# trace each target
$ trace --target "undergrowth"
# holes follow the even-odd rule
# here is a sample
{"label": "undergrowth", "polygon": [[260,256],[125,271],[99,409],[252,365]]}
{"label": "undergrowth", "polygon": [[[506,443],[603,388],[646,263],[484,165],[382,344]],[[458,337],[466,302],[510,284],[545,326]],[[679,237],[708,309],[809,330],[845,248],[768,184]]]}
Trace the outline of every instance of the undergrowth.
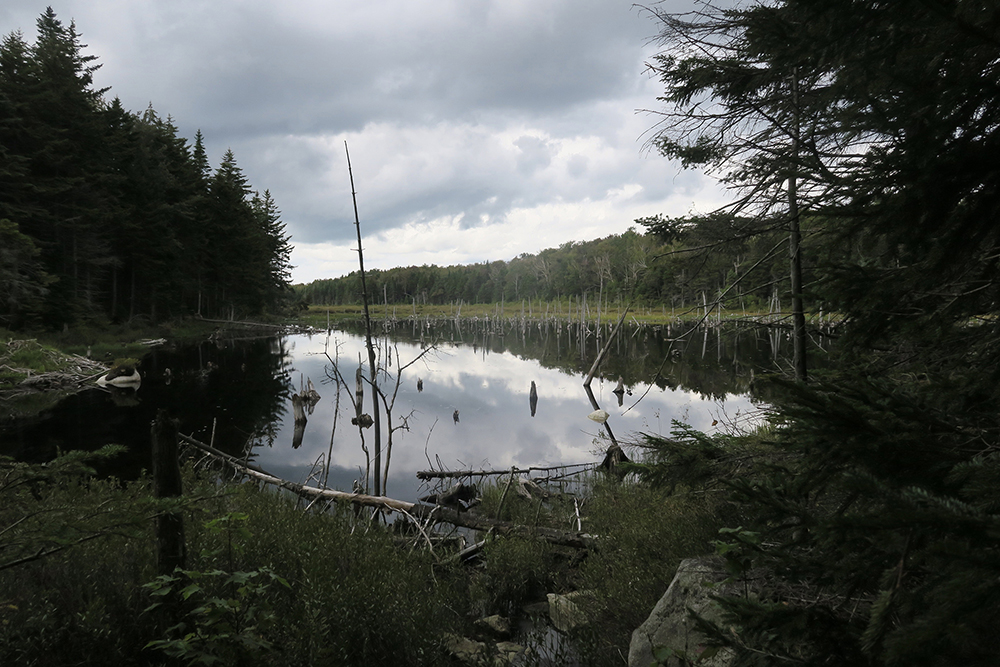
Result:
{"label": "undergrowth", "polygon": [[47,557],[0,569],[0,664],[32,665],[93,664],[216,664],[293,665],[450,664],[442,644],[445,633],[473,636],[475,620],[496,613],[513,619],[542,614],[547,593],[586,592],[581,602],[591,622],[571,634],[578,660],[585,665],[620,665],[633,630],[640,625],[668,585],[681,558],[708,553],[719,528],[731,518],[712,494],[672,492],[627,478],[624,482],[598,475],[588,481],[586,499],[557,494],[522,497],[503,479],[483,489],[484,502],[476,511],[521,523],[573,531],[580,520],[583,531],[599,537],[599,547],[588,552],[553,546],[537,539],[478,534],[486,543],[476,564],[453,563],[439,549],[432,553],[345,506],[322,513],[306,512],[296,498],[248,484],[221,483],[216,473],[184,470],[185,497],[181,502],[188,556],[184,570],[157,577],[149,481],[94,480],[84,469],[57,478],[37,475],[38,468],[4,461],[0,487],[0,554],[9,553],[21,526],[34,526],[18,546],[27,549],[31,542],[62,546]]}

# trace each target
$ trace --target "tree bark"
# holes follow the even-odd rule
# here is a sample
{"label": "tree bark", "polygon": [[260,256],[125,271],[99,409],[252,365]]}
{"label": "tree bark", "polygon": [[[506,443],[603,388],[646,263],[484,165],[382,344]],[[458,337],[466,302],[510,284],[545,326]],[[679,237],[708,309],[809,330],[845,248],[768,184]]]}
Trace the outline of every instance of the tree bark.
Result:
{"label": "tree bark", "polygon": [[[159,498],[179,497],[182,493],[180,471],[178,461],[178,435],[176,422],[168,418],[165,410],[160,409],[152,427],[152,468],[154,487],[154,497]],[[163,513],[157,516],[155,529],[157,545],[157,570],[159,574],[172,574],[176,568],[183,569],[185,565],[186,551],[182,516],[177,513]]]}
{"label": "tree bark", "polygon": [[793,327],[793,363],[796,380],[800,382],[807,382],[806,334],[802,290],[801,240],[798,199],[797,201],[797,174],[799,155],[798,83],[797,78],[797,69],[792,77],[792,101],[794,118],[792,132],[792,162],[788,185],[790,275]]}
{"label": "tree bark", "polygon": [[369,360],[370,382],[372,389],[372,400],[374,427],[374,455],[373,459],[374,479],[374,491],[376,496],[381,493],[381,479],[380,475],[381,461],[381,432],[376,360],[371,331],[371,324],[365,272],[363,260],[363,252],[359,217],[353,177],[347,145],[345,141],[355,217],[358,245],[359,263],[366,332],[366,344]]}

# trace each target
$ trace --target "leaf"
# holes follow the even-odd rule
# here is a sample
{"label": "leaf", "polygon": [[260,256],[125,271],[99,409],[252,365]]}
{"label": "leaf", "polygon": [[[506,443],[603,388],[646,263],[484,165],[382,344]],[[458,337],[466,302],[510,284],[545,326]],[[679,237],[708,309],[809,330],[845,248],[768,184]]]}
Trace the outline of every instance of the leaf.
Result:
{"label": "leaf", "polygon": [[202,591],[202,587],[196,583],[192,583],[182,589],[180,593],[182,598],[185,600],[189,599],[191,596]]}

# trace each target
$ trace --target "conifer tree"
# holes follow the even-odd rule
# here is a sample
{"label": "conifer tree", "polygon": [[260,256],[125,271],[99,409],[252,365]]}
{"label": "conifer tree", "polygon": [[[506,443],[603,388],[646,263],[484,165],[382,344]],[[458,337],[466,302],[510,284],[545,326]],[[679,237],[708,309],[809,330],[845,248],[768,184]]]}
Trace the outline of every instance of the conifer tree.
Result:
{"label": "conifer tree", "polygon": [[4,314],[10,322],[22,322],[39,314],[49,325],[61,326],[82,318],[109,316],[114,320],[142,316],[155,319],[188,312],[256,312],[272,302],[287,283],[288,245],[276,204],[267,192],[259,210],[250,202],[250,187],[230,152],[214,175],[209,165],[200,130],[191,149],[170,117],[163,119],[151,106],[139,115],[125,110],[118,98],[105,103],[104,90],[93,87],[96,56],[85,55],[75,24],[63,25],[50,7],[38,18],[36,43],[29,45],[18,31],[0,41],[0,218],[9,252],[0,259],[0,292],[20,295],[7,301]]}
{"label": "conifer tree", "polygon": [[36,42],[28,50],[24,61],[16,35],[6,41],[4,68],[13,65],[6,75],[10,97],[20,117],[18,153],[27,160],[27,176],[34,194],[32,204],[17,221],[22,232],[32,237],[42,250],[44,262],[58,279],[49,294],[48,316],[54,322],[94,312],[103,268],[109,258],[106,240],[100,225],[101,209],[104,204],[100,182],[103,170],[104,146],[97,114],[104,91],[93,88],[94,57],[81,54],[83,46],[74,25],[64,26],[49,7],[38,20]]}
{"label": "conifer tree", "polygon": [[[757,80],[782,76],[793,66],[802,85],[799,110],[803,133],[797,167],[825,224],[823,279],[814,290],[844,315],[838,369],[810,385],[771,381],[778,453],[732,484],[751,522],[730,533],[724,549],[735,567],[762,566],[777,576],[758,598],[729,599],[726,630],[717,629],[715,640],[734,649],[737,664],[987,665],[996,661],[990,638],[1000,613],[1000,522],[1000,414],[1000,330],[995,319],[1000,287],[1000,152],[1000,7],[968,0],[872,3],[861,0],[784,0],[743,6],[688,23],[702,44],[721,27],[736,27],[737,53],[753,55],[754,67],[670,69],[700,91],[707,76],[725,103],[753,101]],[[677,154],[699,160],[733,153],[744,139],[723,130],[677,149]]]}
{"label": "conifer tree", "polygon": [[277,306],[286,293],[291,276],[290,260],[292,248],[289,242],[290,236],[285,233],[285,223],[281,221],[279,210],[269,191],[265,190],[263,194],[255,193],[252,199],[251,204],[261,229],[265,244],[265,256],[267,260],[267,304],[272,307]]}

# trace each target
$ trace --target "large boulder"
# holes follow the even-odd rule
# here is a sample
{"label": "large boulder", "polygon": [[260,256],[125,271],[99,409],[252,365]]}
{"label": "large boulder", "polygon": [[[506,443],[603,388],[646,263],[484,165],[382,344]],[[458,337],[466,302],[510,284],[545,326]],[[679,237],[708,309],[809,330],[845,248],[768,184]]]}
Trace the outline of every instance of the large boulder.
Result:
{"label": "large boulder", "polygon": [[[669,667],[679,667],[690,662],[682,661],[681,655],[692,661],[699,658],[705,649],[705,636],[696,629],[689,610],[710,621],[721,621],[721,607],[709,596],[732,595],[738,591],[734,584],[721,584],[728,576],[720,558],[708,557],[683,560],[670,585],[645,622],[633,632],[630,644],[628,667],[649,667],[658,662],[653,650],[657,649],[660,657],[667,656],[666,661],[658,663]],[[707,656],[697,664],[707,667],[728,667],[732,661],[732,652],[723,648],[711,657]]]}

